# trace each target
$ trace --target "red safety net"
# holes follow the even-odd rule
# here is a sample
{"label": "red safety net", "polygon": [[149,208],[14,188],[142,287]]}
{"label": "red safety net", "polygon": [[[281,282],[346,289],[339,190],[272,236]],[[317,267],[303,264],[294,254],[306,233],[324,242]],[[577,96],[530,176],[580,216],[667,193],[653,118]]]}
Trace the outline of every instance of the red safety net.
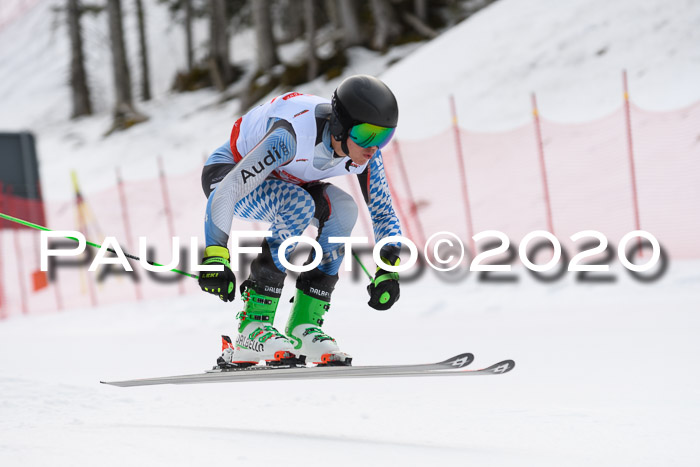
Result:
{"label": "red safety net", "polygon": [[[405,234],[421,247],[425,238],[438,231],[454,232],[468,247],[471,236],[485,230],[502,230],[515,245],[527,232],[548,229],[548,208],[554,233],[568,252],[578,251],[568,237],[581,230],[599,230],[614,246],[625,233],[636,229],[638,208],[639,227],[655,235],[671,259],[700,258],[700,217],[696,208],[700,205],[700,104],[670,112],[651,112],[632,106],[630,110],[632,153],[631,160],[625,108],[595,121],[579,124],[563,124],[540,119],[545,186],[535,122],[506,132],[482,133],[459,129],[467,196],[464,191],[454,129],[448,129],[428,139],[416,141],[403,140],[384,149],[385,164],[396,207]],[[113,235],[125,251],[138,256],[138,237],[145,235],[152,250],[147,257],[167,265],[172,257],[171,233],[181,237],[183,251],[189,252],[189,237],[197,237],[200,249],[204,247],[203,220],[206,201],[201,189],[199,169],[176,175],[165,174],[167,189],[157,171],[147,180],[123,182],[123,201],[117,185],[99,192],[82,193],[82,202],[49,202],[44,206],[4,193],[0,204],[4,213],[30,220],[45,210],[47,228],[82,231],[88,240],[99,243]],[[87,271],[94,249],[78,258],[58,258],[59,263],[74,262],[72,266],[62,266],[47,277],[40,272],[39,232],[4,223],[0,235],[0,318],[25,313],[34,313],[199,292],[196,280],[176,275],[147,273],[133,260],[134,273],[123,273],[120,266],[101,267],[96,273]],[[353,195],[360,206],[365,205],[353,176],[329,180]],[[353,235],[373,238],[367,211],[363,208]],[[268,226],[234,220],[233,230],[262,230]],[[178,269],[189,270],[189,258],[182,254]],[[132,236],[127,236],[125,219],[129,219]]]}

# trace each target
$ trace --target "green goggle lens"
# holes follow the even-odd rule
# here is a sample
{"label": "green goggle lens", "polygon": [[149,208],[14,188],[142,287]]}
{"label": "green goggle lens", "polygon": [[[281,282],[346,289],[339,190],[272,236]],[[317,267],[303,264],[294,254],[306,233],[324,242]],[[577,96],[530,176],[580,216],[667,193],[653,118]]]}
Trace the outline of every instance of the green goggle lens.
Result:
{"label": "green goggle lens", "polygon": [[366,123],[362,123],[352,127],[349,133],[350,138],[359,146],[365,148],[376,146],[382,148],[388,144],[395,132],[396,128],[388,128]]}

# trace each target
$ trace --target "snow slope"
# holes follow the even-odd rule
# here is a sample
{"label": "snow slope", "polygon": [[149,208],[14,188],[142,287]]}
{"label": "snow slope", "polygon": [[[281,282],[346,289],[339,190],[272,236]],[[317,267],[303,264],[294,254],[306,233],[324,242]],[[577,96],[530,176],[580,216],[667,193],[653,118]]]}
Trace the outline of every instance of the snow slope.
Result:
{"label": "snow slope", "polygon": [[447,32],[390,69],[382,76],[397,94],[403,115],[399,136],[415,138],[438,132],[450,124],[449,95],[455,96],[461,126],[472,130],[489,131],[508,129],[531,121],[530,93],[537,93],[541,115],[551,120],[566,122],[590,121],[618,109],[622,104],[622,69],[628,69],[631,99],[638,105],[649,110],[666,110],[679,108],[700,100],[700,3],[694,0],[644,1],[558,0],[502,0],[478,13],[462,25]]}
{"label": "snow slope", "polygon": [[[120,306],[11,320],[0,325],[0,434],[0,463],[7,466],[52,465],[204,465],[233,462],[241,466],[279,461],[287,465],[463,465],[620,466],[697,465],[700,383],[696,370],[698,317],[697,264],[677,265],[662,283],[647,286],[629,280],[623,272],[617,285],[577,285],[568,280],[554,287],[534,283],[523,273],[519,285],[479,285],[473,276],[458,286],[449,287],[433,279],[403,288],[401,301],[389,312],[379,313],[362,305],[363,286],[346,283],[337,290],[326,327],[360,363],[429,362],[471,349],[476,355],[474,366],[483,366],[511,356],[518,366],[508,375],[478,378],[429,378],[224,384],[122,388],[100,386],[99,380],[186,373],[204,369],[218,353],[220,332],[233,332],[233,307],[194,295],[140,306]],[[288,306],[281,307],[282,323]]]}
{"label": "snow slope", "polygon": [[[101,386],[97,381],[198,371],[210,365],[219,352],[219,334],[233,332],[236,306],[198,295],[11,319],[0,323],[0,465],[198,465],[232,462],[241,466],[279,461],[287,465],[465,465],[620,466],[695,465],[699,462],[700,381],[697,375],[700,287],[697,262],[675,262],[661,281],[641,285],[619,269],[614,284],[579,284],[572,275],[554,284],[536,283],[521,269],[518,284],[485,284],[474,276],[450,286],[429,272],[425,280],[403,285],[401,301],[389,312],[375,312],[364,305],[364,286],[344,279],[336,292],[326,328],[359,363],[425,363],[469,350],[476,354],[475,367],[506,358],[516,359],[516,370],[500,377],[258,383],[127,389]],[[643,106],[660,109],[682,106],[700,99],[697,1],[502,0],[385,70],[389,58],[354,50],[351,71],[380,74],[396,91],[402,106],[401,139],[420,138],[448,127],[447,95],[455,94],[463,126],[479,129],[508,128],[529,119],[529,91],[536,91],[545,116],[570,121],[597,117],[620,105],[620,68],[629,68],[633,100]],[[178,32],[153,31],[165,42],[159,45],[156,100],[141,107],[152,119],[126,132],[103,138],[109,123],[109,79],[104,55],[90,57],[102,113],[92,118],[67,123],[66,52],[65,30],[52,28],[50,7],[60,2],[45,0],[0,31],[0,125],[5,129],[30,128],[38,133],[44,191],[52,201],[71,197],[69,170],[77,167],[86,193],[114,184],[113,167],[121,164],[126,179],[152,178],[158,154],[166,157],[169,172],[187,171],[201,164],[202,157],[225,140],[239,105],[234,101],[219,105],[212,91],[173,96],[167,92],[167,67],[178,65]],[[317,80],[299,90],[328,95],[338,82]],[[250,37],[238,36],[234,56],[249,61]],[[97,44],[106,38],[97,18],[88,28]],[[163,14],[149,1],[151,22]],[[280,324],[289,310],[281,306]]]}

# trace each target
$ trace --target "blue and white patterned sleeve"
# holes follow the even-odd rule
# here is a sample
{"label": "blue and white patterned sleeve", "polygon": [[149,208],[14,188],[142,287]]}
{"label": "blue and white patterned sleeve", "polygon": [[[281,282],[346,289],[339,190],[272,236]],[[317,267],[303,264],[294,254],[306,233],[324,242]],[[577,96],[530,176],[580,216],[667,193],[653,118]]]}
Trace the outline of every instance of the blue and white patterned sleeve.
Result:
{"label": "blue and white patterned sleeve", "polygon": [[252,192],[256,188],[277,168],[294,159],[296,152],[296,135],[290,123],[284,120],[277,120],[257,145],[245,155],[214,189],[209,196],[206,210],[205,223],[206,246],[217,245],[226,247],[234,215],[234,208],[236,203]]}
{"label": "blue and white patterned sleeve", "polygon": [[[358,176],[364,198],[369,210],[374,230],[375,243],[389,236],[402,236],[401,229],[399,220],[394,210],[390,191],[386,176],[381,152],[377,152],[370,162],[366,170]],[[386,245],[394,245],[397,247],[401,244],[397,242]]]}

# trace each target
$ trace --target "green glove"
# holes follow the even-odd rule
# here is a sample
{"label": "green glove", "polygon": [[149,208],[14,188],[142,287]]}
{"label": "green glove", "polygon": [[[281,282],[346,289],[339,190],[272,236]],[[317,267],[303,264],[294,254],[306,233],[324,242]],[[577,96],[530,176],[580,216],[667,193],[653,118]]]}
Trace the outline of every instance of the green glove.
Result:
{"label": "green glove", "polygon": [[223,265],[223,271],[203,271],[199,277],[199,284],[202,290],[208,293],[216,295],[225,302],[233,301],[235,297],[235,290],[236,280],[229,263],[230,255],[227,247],[217,246],[210,246],[205,249],[204,257],[202,260],[202,265],[215,265],[219,264]]}
{"label": "green glove", "polygon": [[[373,308],[379,310],[386,310],[392,307],[395,302],[400,298],[400,290],[398,281],[399,277],[398,273],[386,271],[378,265],[374,280],[369,284],[367,288],[370,298],[368,305]],[[397,256],[392,263],[389,259],[382,257],[382,261],[389,265],[398,266],[400,261]]]}

